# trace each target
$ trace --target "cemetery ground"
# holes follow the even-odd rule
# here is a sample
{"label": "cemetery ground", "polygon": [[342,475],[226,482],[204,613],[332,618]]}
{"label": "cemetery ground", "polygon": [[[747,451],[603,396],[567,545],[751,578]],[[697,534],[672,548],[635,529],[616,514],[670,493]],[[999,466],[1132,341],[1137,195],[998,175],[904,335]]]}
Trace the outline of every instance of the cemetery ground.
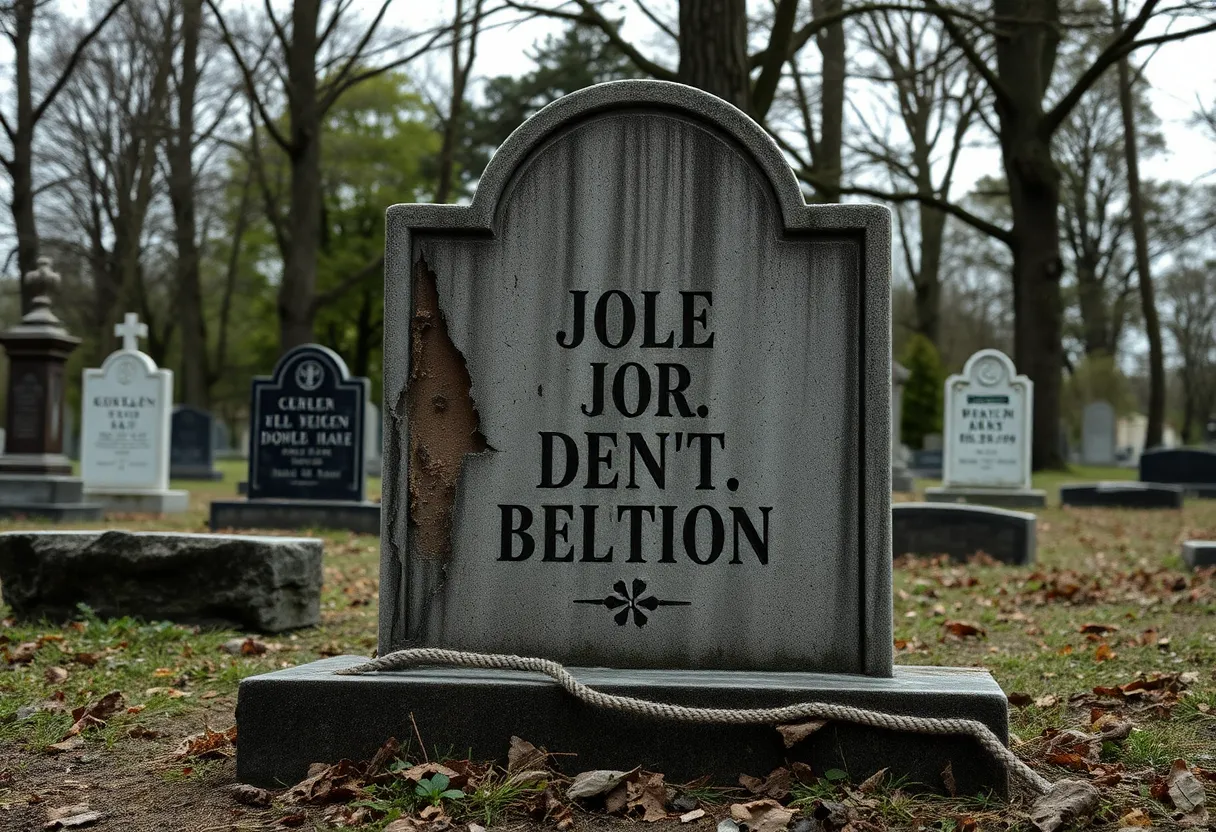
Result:
{"label": "cemetery ground", "polygon": [[[464,760],[460,749],[432,748],[423,723],[381,767],[331,765],[308,782],[274,791],[233,790],[236,692],[242,677],[341,653],[369,655],[375,646],[379,541],[370,536],[317,532],[325,538],[323,617],[320,627],[272,636],[125,620],[99,620],[86,610],[68,624],[14,622],[0,607],[0,829],[31,830],[72,818],[84,828],[112,830],[243,830],[359,828],[440,832],[472,824],[520,829],[710,829],[749,802],[774,798],[797,814],[760,804],[752,809],[751,832],[783,829],[929,829],[944,832],[1029,828],[1029,799],[916,794],[884,777],[858,784],[844,771],[744,771],[737,787],[665,783],[659,774],[635,773],[607,799],[618,811],[608,814],[603,796],[573,802],[565,796],[571,778],[583,771],[577,760],[562,755],[526,760],[527,745],[515,744],[510,773]],[[1039,513],[1037,565],[1024,569],[987,562],[899,561],[895,572],[896,663],[985,666],[1010,696],[1012,745],[1048,779],[1081,778],[1098,783],[1102,801],[1091,828],[1207,826],[1207,808],[1216,811],[1216,574],[1184,571],[1178,553],[1181,539],[1216,537],[1216,501],[1188,500],[1182,512],[1047,508]],[[205,531],[207,500],[233,494],[238,465],[224,461],[225,482],[192,484],[191,512],[162,520],[134,517],[108,520],[110,527]],[[1095,469],[1035,479],[1052,497],[1060,482],[1112,477],[1115,472]],[[435,777],[438,761],[450,768],[448,784]],[[699,810],[705,815],[681,825],[680,815]],[[22,521],[4,528],[38,527]]]}

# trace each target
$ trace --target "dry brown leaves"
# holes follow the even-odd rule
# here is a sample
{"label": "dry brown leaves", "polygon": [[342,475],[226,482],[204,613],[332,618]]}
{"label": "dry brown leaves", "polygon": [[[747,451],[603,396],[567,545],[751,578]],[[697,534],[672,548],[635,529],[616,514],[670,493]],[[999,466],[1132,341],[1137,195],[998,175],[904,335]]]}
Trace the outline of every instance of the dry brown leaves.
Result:
{"label": "dry brown leaves", "polygon": [[112,691],[95,702],[77,708],[72,711],[73,724],[59,741],[48,746],[48,751],[59,752],[72,750],[84,744],[79,735],[90,728],[105,727],[107,719],[125,707],[123,695],[118,691]]}
{"label": "dry brown leaves", "polygon": [[1054,784],[1050,791],[1035,800],[1030,811],[1031,822],[1039,832],[1052,832],[1079,819],[1090,815],[1099,807],[1100,797],[1097,788],[1089,782],[1073,780],[1061,780]]}
{"label": "dry brown leaves", "polygon": [[741,825],[745,825],[750,832],[780,832],[788,827],[797,810],[784,807],[777,800],[767,798],[746,803],[730,805],[731,818]]}
{"label": "dry brown leaves", "polygon": [[666,808],[669,802],[668,788],[662,774],[635,769],[629,771],[599,770],[584,772],[577,775],[565,793],[568,800],[584,800],[601,799],[606,813],[652,822],[668,819],[669,813]]}
{"label": "dry brown leaves", "polygon": [[802,722],[775,726],[780,734],[785,748],[791,748],[828,724],[826,720],[811,719]]}
{"label": "dry brown leaves", "polygon": [[753,795],[782,800],[789,795],[793,779],[791,771],[787,768],[782,767],[774,770],[765,778],[760,778],[747,775],[740,775],[739,782],[747,791]]}
{"label": "dry brown leaves", "polygon": [[986,631],[974,623],[958,620],[949,620],[943,623],[944,635],[958,640],[962,640],[968,638],[986,638]]}
{"label": "dry brown leaves", "polygon": [[209,727],[205,727],[203,732],[186,737],[171,754],[172,759],[182,760],[190,758],[197,759],[215,759],[232,757],[235,751],[235,743],[237,735],[237,726],[233,725],[225,731],[213,731]]}

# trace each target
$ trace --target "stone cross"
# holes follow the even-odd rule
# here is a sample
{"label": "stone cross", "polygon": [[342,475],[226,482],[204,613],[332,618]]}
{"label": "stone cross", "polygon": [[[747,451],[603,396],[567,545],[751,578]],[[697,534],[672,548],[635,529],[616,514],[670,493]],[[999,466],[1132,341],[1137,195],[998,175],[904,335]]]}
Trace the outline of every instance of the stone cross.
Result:
{"label": "stone cross", "polygon": [[125,313],[123,324],[116,324],[114,330],[115,336],[123,338],[123,350],[134,351],[139,350],[139,339],[148,337],[148,329],[146,324],[139,322],[138,313]]}

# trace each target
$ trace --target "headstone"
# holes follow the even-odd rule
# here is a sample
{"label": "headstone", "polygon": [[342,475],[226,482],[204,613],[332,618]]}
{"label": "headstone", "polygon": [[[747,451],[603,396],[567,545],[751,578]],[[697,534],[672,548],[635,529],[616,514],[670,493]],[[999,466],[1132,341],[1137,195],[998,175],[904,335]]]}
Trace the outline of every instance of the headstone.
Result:
{"label": "headstone", "polygon": [[1182,548],[1182,558],[1185,564],[1192,569],[1216,567],[1216,541],[1189,540],[1184,542]]}
{"label": "headstone", "polygon": [[947,555],[959,562],[983,554],[1010,565],[1028,565],[1034,563],[1036,550],[1036,518],[1034,514],[986,506],[936,503],[897,503],[892,505],[893,523],[893,553],[896,557],[908,554],[919,556]]}
{"label": "headstone", "polygon": [[[729,104],[690,87],[650,80],[592,86],[552,104],[514,132],[493,158],[469,206],[406,205],[389,208],[386,240],[384,404],[386,425],[379,655],[412,645],[543,657],[570,665],[576,678],[605,690],[679,703],[708,702],[731,709],[803,701],[864,703],[872,709],[979,719],[1005,737],[1007,700],[986,671],[892,666],[890,213],[884,208],[852,204],[807,206],[782,152],[763,129]],[[293,781],[316,759],[367,757],[415,716],[432,742],[497,757],[512,733],[576,754],[582,768],[620,768],[642,759],[676,780],[699,773],[734,783],[740,770],[768,771],[792,757],[863,778],[879,768],[933,788],[950,761],[960,789],[1005,788],[1005,775],[975,743],[849,726],[818,734],[788,751],[768,725],[717,729],[594,709],[565,694],[549,679],[504,671],[416,670],[375,678],[332,675],[360,659],[339,658],[244,681],[240,689],[238,777],[252,782]]]}
{"label": "headstone", "polygon": [[371,534],[379,533],[379,505],[365,500],[364,444],[365,410],[369,384],[366,378],[352,378],[342,358],[324,346],[309,343],[292,349],[280,358],[271,376],[254,378],[251,393],[251,451],[245,500],[211,502],[211,528],[341,528]]}
{"label": "headstone", "polygon": [[1184,499],[1184,489],[1180,486],[1148,483],[1113,481],[1107,482],[1073,484],[1060,486],[1061,506],[1088,507],[1161,508],[1182,509]]}
{"label": "headstone", "polygon": [[208,411],[187,405],[178,405],[173,408],[171,420],[170,479],[201,480],[222,480],[223,474],[214,468],[214,449],[213,442],[215,434],[212,415]]}
{"label": "headstone", "polygon": [[923,436],[922,449],[928,451],[941,451],[943,448],[943,438],[941,433],[930,433]]}
{"label": "headstone", "polygon": [[96,530],[65,532],[0,532],[0,587],[5,601],[20,618],[66,620],[79,614],[79,604],[85,604],[101,617],[132,617],[272,632],[319,624],[322,577],[322,541],[318,539]]}
{"label": "headstone", "polygon": [[943,451],[939,449],[932,450],[927,449],[912,452],[910,466],[912,474],[916,477],[928,479],[941,479],[943,468]]}
{"label": "headstone", "polygon": [[212,424],[212,444],[215,459],[227,459],[236,458],[238,454],[232,443],[231,433],[228,426],[223,418],[216,418],[213,413]]}
{"label": "headstone", "polygon": [[931,502],[965,502],[1011,507],[1037,507],[1045,505],[1045,492],[1031,487],[1031,441],[1033,402],[1033,384],[1026,376],[1018,375],[1011,360],[999,350],[985,349],[976,353],[966,362],[962,374],[949,376],[945,385],[945,439],[942,486],[928,489],[925,498]]}
{"label": "headstone", "polygon": [[139,322],[137,314],[127,313],[123,323],[114,327],[114,334],[123,340],[122,348],[110,354],[99,369],[84,369],[82,393],[82,476],[87,497],[103,504],[108,510],[159,513],[184,512],[188,506],[188,492],[169,488],[170,424],[173,384],[173,371],[158,368],[152,358],[138,349],[138,338],[147,336],[147,325]]}
{"label": "headstone", "polygon": [[369,400],[366,404],[366,423],[364,432],[365,444],[365,456],[366,474],[370,477],[380,477],[382,472],[382,426],[381,415],[379,407]]}
{"label": "headstone", "polygon": [[892,476],[892,492],[911,492],[914,488],[913,477],[907,466],[903,447],[900,441],[900,426],[902,422],[902,402],[904,386],[912,373],[897,362],[892,361]]}
{"label": "headstone", "polygon": [[1184,447],[1180,448],[1156,448],[1143,452],[1140,457],[1140,482],[1175,484],[1182,486],[1187,493],[1206,498],[1216,498],[1216,450],[1205,448]]}
{"label": "headstone", "polygon": [[1204,440],[1206,444],[1211,445],[1216,444],[1216,416],[1207,420],[1204,427]]}
{"label": "headstone", "polygon": [[25,285],[32,295],[31,307],[19,324],[0,333],[0,340],[9,358],[4,454],[0,457],[0,516],[33,516],[51,520],[96,520],[102,517],[102,507],[94,502],[83,502],[83,481],[73,475],[71,462],[64,454],[65,400],[64,364],[81,340],[69,334],[50,308],[50,296],[62,279],[53,269],[49,258],[39,258],[37,269],[25,274]]}
{"label": "headstone", "polygon": [[1113,406],[1107,401],[1097,401],[1087,404],[1083,411],[1082,428],[1082,462],[1086,465],[1113,466],[1116,462],[1116,418]]}

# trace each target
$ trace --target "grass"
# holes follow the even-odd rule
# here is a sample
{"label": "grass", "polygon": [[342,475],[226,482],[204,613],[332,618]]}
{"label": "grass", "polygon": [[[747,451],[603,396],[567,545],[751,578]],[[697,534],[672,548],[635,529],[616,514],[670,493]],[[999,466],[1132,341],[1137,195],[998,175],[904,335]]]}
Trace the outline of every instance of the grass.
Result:
{"label": "grass", "polygon": [[[982,666],[990,670],[1007,693],[1022,693],[1041,703],[1011,708],[1011,730],[1016,742],[1033,740],[1049,729],[1088,728],[1093,688],[1117,686],[1149,673],[1188,673],[1191,681],[1172,711],[1133,711],[1136,728],[1124,742],[1104,748],[1102,761],[1130,772],[1152,768],[1160,776],[1175,759],[1216,770],[1216,578],[1182,571],[1178,551],[1181,539],[1216,536],[1216,501],[1189,500],[1182,512],[1047,508],[1039,512],[1037,564],[1031,568],[900,561],[894,576],[896,661],[901,664]],[[99,619],[84,609],[74,623],[14,622],[0,606],[0,649],[11,655],[22,643],[40,643],[29,662],[10,665],[0,657],[0,810],[21,798],[3,784],[6,771],[19,779],[64,758],[47,756],[73,723],[70,711],[116,689],[124,694],[124,710],[83,735],[85,754],[113,754],[119,769],[155,789],[211,790],[232,778],[231,760],[159,761],[168,749],[206,723],[220,729],[232,724],[237,685],[247,676],[340,653],[369,654],[375,647],[379,545],[375,537],[312,530],[326,542],[321,625],[294,633],[260,638],[267,652],[232,656],[223,645],[247,634],[233,630],[206,631],[160,622]],[[947,799],[908,795],[889,782],[869,796],[866,810],[886,826],[946,830],[994,826],[1019,827],[1025,816],[992,799]],[[192,489],[191,511],[171,518],[132,517],[76,527],[205,530],[208,501],[234,495],[244,464],[222,460],[223,482],[174,484]],[[499,778],[447,807],[453,818],[489,826],[505,819],[536,789]],[[1106,789],[1111,824],[1133,807],[1167,824],[1169,807],[1134,789]],[[367,830],[420,808],[411,784],[393,784],[370,795],[386,811]],[[1079,469],[1035,478],[1035,485],[1052,491],[1064,482],[1132,476],[1126,469]],[[794,792],[796,805],[848,798],[848,783],[823,780]],[[703,786],[691,793],[719,815],[739,795]],[[953,636],[945,622],[962,620],[976,625],[976,635]],[[144,751],[157,743],[146,736],[160,735],[158,756]],[[1216,809],[1215,784],[1207,783],[1210,804]],[[23,520],[0,528],[37,527]],[[1053,777],[1079,775],[1061,770],[1047,772]]]}

